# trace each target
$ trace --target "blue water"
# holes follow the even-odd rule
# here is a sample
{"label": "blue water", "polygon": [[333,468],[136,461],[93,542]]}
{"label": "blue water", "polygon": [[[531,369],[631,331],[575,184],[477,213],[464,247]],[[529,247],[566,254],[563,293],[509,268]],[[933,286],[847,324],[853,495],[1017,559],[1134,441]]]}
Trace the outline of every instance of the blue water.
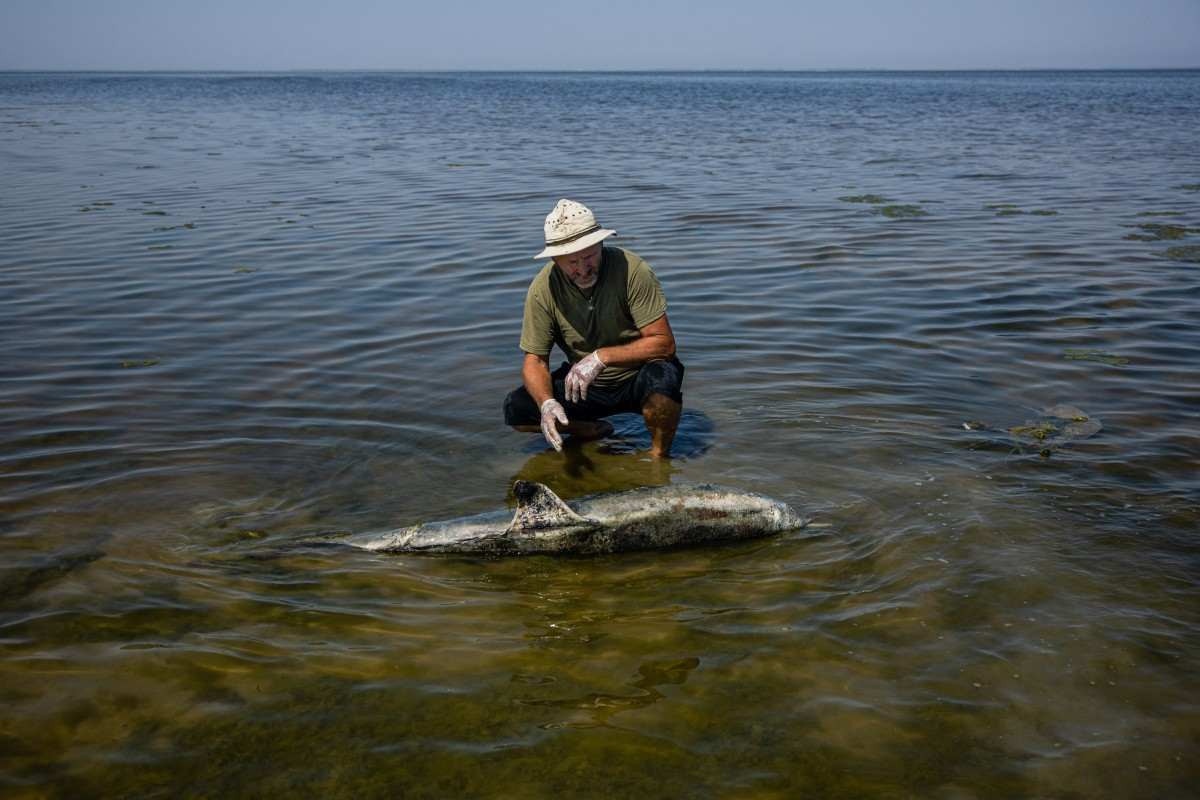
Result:
{"label": "blue water", "polygon": [[[1200,71],[961,73],[624,73],[0,74],[0,787],[35,796],[315,793],[352,796],[1190,797],[1196,782],[1200,454]],[[499,403],[519,379],[520,310],[547,212],[563,195],[584,201],[659,273],[686,370],[684,419],[670,464],[649,462],[640,420],[619,418],[616,437],[554,454],[538,439],[503,428]],[[744,545],[587,559],[482,560],[380,556],[304,547],[315,534],[385,528],[501,507],[515,477],[544,481],[566,497],[671,481],[707,481],[754,489],[795,504],[818,523],[808,531]]]}

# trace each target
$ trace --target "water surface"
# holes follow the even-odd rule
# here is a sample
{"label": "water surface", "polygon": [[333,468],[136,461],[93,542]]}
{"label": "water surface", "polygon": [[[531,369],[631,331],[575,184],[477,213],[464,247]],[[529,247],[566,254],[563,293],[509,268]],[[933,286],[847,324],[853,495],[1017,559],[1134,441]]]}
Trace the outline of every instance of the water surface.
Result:
{"label": "water surface", "polygon": [[[1089,73],[543,74],[0,74],[0,698],[0,787],[17,796],[319,794],[328,796],[1189,797],[1197,786],[1200,431],[1200,72]],[[625,416],[614,439],[555,452],[502,426],[500,400],[518,382],[520,311],[546,213],[562,195],[584,201],[659,273],[687,372],[684,423],[670,464],[646,461],[644,427]],[[797,505],[819,524],[804,532],[730,546],[595,558],[471,559],[385,556],[304,546],[314,535],[385,528],[500,507],[515,477],[545,481],[565,497],[672,481],[709,481],[761,491]]]}

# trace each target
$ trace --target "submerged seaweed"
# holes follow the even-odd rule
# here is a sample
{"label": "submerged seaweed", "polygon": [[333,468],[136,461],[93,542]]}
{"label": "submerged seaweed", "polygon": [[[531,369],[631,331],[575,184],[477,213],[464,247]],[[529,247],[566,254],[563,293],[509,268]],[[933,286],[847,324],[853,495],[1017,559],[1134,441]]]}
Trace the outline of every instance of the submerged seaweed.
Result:
{"label": "submerged seaweed", "polygon": [[1142,234],[1129,234],[1123,239],[1138,241],[1158,241],[1183,239],[1191,233],[1197,232],[1199,229],[1184,226],[1159,223],[1144,223],[1135,226],[1146,232]]}
{"label": "submerged seaweed", "polygon": [[1169,259],[1191,263],[1200,263],[1200,245],[1185,245],[1168,248],[1163,254]]}
{"label": "submerged seaweed", "polygon": [[1096,350],[1074,349],[1067,349],[1064,353],[1064,358],[1068,360],[1090,361],[1094,362],[1103,363],[1114,366],[1123,366],[1129,364],[1129,359],[1100,351]]}
{"label": "submerged seaweed", "polygon": [[837,198],[841,201],[851,203],[862,203],[875,205],[880,204],[887,203],[889,199],[878,195],[868,194],[862,195],[844,196]]}
{"label": "submerged seaweed", "polygon": [[876,209],[876,212],[892,219],[913,218],[928,216],[928,212],[917,205],[887,205]]}

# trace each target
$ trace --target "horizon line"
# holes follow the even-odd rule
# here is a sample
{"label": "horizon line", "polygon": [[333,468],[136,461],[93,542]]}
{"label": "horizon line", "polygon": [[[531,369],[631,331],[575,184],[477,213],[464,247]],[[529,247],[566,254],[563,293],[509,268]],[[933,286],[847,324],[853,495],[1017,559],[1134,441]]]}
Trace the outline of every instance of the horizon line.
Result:
{"label": "horizon line", "polygon": [[437,68],[403,67],[332,67],[238,68],[63,68],[0,67],[0,73],[63,73],[194,74],[217,73],[263,74],[314,73],[507,73],[575,74],[720,73],[870,73],[893,72],[897,73],[992,72],[1166,72],[1200,71],[1200,64],[1192,66],[1124,66],[1086,67],[928,67],[912,68],[890,67],[702,67],[590,68],[521,68],[475,67]]}

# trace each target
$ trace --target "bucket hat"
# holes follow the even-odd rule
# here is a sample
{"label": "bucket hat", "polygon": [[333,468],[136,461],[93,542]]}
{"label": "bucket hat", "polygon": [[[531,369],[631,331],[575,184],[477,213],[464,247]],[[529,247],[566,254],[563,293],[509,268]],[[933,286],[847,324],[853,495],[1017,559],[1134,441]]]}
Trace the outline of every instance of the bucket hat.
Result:
{"label": "bucket hat", "polygon": [[581,203],[566,198],[560,199],[544,222],[545,248],[533,258],[539,259],[569,254],[589,247],[616,233],[615,230],[600,228],[592,211]]}

